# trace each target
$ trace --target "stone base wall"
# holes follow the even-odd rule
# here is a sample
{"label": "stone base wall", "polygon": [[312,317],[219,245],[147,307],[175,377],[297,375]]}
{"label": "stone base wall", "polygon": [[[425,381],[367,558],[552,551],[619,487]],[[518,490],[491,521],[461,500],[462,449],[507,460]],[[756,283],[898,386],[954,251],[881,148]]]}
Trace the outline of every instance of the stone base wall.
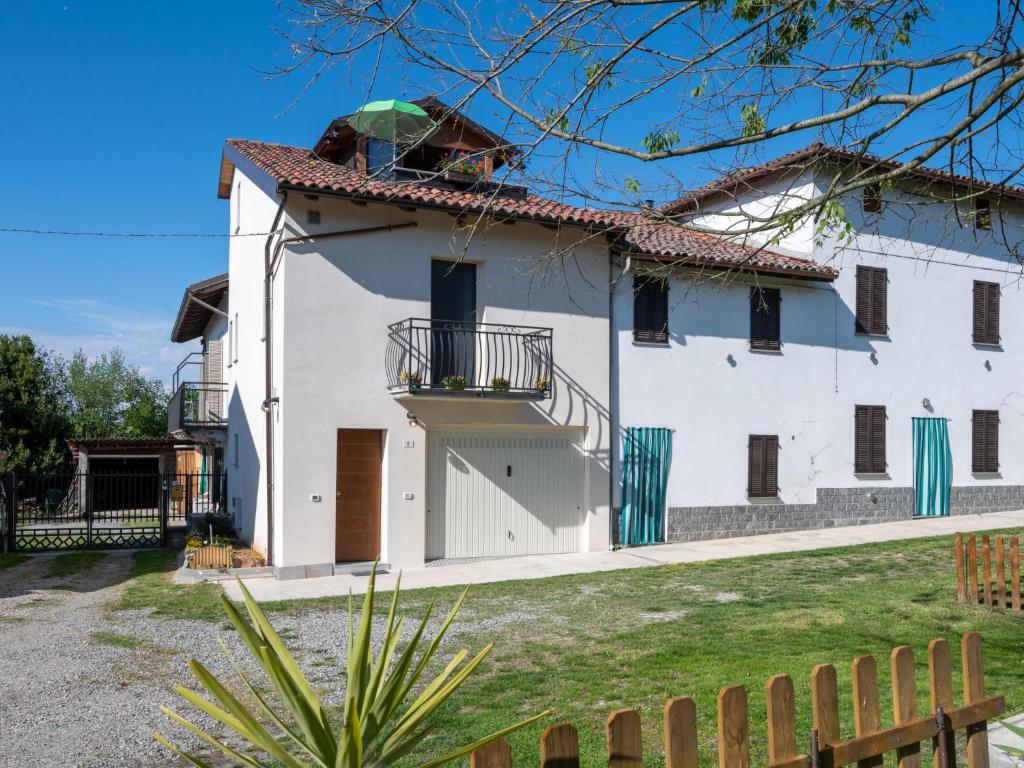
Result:
{"label": "stone base wall", "polygon": [[[909,519],[913,516],[913,489],[900,487],[858,487],[854,488],[818,488],[816,502],[811,504],[756,503],[736,506],[670,507],[667,511],[667,540],[671,542],[697,541],[793,531],[867,524]],[[1024,509],[1024,486],[993,486],[958,486],[951,489],[950,510],[952,515],[1004,511]]]}

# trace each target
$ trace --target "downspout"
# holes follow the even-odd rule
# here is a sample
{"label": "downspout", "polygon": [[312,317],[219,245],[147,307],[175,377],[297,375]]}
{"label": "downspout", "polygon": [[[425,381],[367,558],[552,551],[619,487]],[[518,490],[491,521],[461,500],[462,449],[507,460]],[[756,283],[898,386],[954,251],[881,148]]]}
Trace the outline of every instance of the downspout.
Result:
{"label": "downspout", "polygon": [[282,190],[283,196],[265,246],[264,315],[265,367],[265,399],[263,405],[266,423],[267,511],[267,565],[273,565],[273,499],[274,489],[273,472],[274,468],[273,425],[274,414],[272,336],[273,279],[285,248],[290,245],[307,243],[353,235],[402,229],[417,226],[417,222],[382,225],[283,238],[271,249],[273,238],[282,218],[287,200],[287,191]]}
{"label": "downspout", "polygon": [[617,336],[614,319],[614,301],[618,285],[631,269],[631,258],[627,255],[621,273],[616,277],[613,253],[609,247],[609,307],[608,311],[609,323],[609,426],[610,434],[609,467],[609,550],[614,548],[615,523],[614,506],[619,427],[618,401],[618,374]]}
{"label": "downspout", "polygon": [[263,406],[265,413],[265,443],[267,540],[266,565],[274,565],[274,490],[273,409],[271,405],[272,391],[272,267],[273,255],[272,244],[284,213],[288,195],[287,191],[283,191],[281,201],[278,208],[265,245],[264,317],[265,375],[265,398]]}

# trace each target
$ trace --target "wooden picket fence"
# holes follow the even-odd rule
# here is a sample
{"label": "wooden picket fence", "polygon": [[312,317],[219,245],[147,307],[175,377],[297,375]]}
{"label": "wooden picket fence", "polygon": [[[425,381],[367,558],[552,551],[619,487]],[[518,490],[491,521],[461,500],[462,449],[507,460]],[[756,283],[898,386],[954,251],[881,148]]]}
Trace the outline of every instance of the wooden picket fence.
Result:
{"label": "wooden picket fence", "polygon": [[955,536],[954,552],[957,574],[957,601],[963,603],[982,603],[988,606],[1021,611],[1022,606],[1020,570],[1020,550],[1018,537],[995,536],[994,549],[989,534],[981,535],[980,557],[981,577],[979,582],[979,548],[975,534],[964,535],[958,532]]}
{"label": "wooden picket fence", "polygon": [[[876,660],[867,654],[852,661],[855,738],[841,739],[836,668],[828,664],[817,665],[811,673],[812,726],[806,752],[799,752],[793,683],[789,675],[773,675],[766,684],[768,764],[763,768],[838,768],[856,763],[859,768],[880,768],[885,753],[895,752],[899,768],[923,768],[922,742],[931,741],[934,768],[956,768],[955,731],[965,731],[967,768],[988,768],[987,721],[1005,712],[1004,697],[986,697],[981,637],[975,632],[962,636],[961,648],[964,689],[962,706],[954,706],[951,652],[946,640],[933,640],[929,646],[930,713],[919,716],[913,652],[907,645],[895,648],[890,655],[893,701],[893,727],[882,727]],[[750,731],[746,688],[740,686],[722,687],[717,699],[718,763],[720,768],[750,768]],[[698,768],[697,711],[692,697],[671,698],[663,708],[664,760],[666,768]],[[606,721],[607,765],[611,768],[642,768],[641,717],[635,710],[614,711]],[[580,768],[578,732],[571,724],[563,723],[548,727],[540,737],[541,768]],[[470,768],[512,768],[510,745],[502,739],[472,753]]]}

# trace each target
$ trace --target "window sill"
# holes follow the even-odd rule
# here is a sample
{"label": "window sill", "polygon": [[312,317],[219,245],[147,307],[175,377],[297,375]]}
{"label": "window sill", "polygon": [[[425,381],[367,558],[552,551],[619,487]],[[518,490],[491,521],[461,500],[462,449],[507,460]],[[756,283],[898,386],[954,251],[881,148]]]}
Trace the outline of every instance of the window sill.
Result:
{"label": "window sill", "polygon": [[781,348],[777,349],[765,349],[750,347],[748,347],[748,352],[753,354],[775,356],[783,356],[783,351]]}
{"label": "window sill", "polygon": [[751,505],[779,505],[784,504],[783,500],[778,496],[774,496],[763,497],[757,496],[748,496],[748,503]]}
{"label": "window sill", "polygon": [[879,341],[892,342],[892,338],[887,332],[883,334],[874,334],[855,331],[855,337],[869,339]]}
{"label": "window sill", "polygon": [[979,480],[991,480],[1004,479],[1000,471],[988,472],[972,471],[972,478]]}
{"label": "window sill", "polygon": [[1001,343],[988,343],[972,342],[972,346],[979,351],[990,351],[1003,352],[1004,349]]}
{"label": "window sill", "polygon": [[855,479],[866,480],[892,480],[891,475],[887,472],[856,472],[855,470],[854,475]]}
{"label": "window sill", "polygon": [[670,347],[670,343],[668,341],[662,342],[650,342],[633,340],[631,344],[635,347],[664,348]]}

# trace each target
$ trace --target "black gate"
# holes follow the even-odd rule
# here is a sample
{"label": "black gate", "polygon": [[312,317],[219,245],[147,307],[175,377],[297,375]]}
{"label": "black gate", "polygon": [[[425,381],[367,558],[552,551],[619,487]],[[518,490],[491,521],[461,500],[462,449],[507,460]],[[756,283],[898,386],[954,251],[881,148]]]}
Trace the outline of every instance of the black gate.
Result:
{"label": "black gate", "polygon": [[116,549],[166,546],[169,529],[184,528],[188,516],[199,514],[224,515],[225,476],[221,474],[96,471],[85,473],[8,473],[0,476],[0,527],[4,549],[9,552],[63,549]]}

